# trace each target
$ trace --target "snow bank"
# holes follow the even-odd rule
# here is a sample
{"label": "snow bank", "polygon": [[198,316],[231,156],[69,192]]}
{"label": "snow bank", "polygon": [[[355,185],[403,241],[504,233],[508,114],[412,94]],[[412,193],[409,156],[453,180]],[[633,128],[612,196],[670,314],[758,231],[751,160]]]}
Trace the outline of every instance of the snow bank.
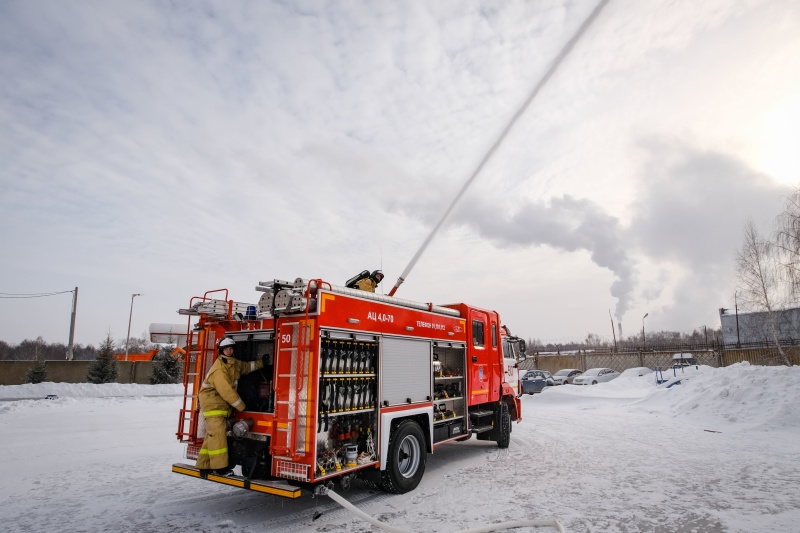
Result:
{"label": "snow bank", "polygon": [[0,400],[27,399],[43,399],[50,395],[55,395],[59,398],[88,398],[121,397],[170,396],[179,396],[183,394],[183,384],[156,385],[126,384],[113,383],[107,384],[73,383],[64,383],[44,382],[37,384],[32,384],[0,386]]}
{"label": "snow bank", "polygon": [[720,423],[737,424],[744,427],[765,429],[781,427],[800,427],[800,389],[797,385],[800,380],[800,367],[772,366],[753,366],[745,362],[722,368],[701,367],[699,371],[666,390],[666,394],[652,394],[643,399],[638,405],[661,411],[676,417],[713,419]]}
{"label": "snow bank", "polygon": [[[736,425],[743,429],[793,427],[800,427],[800,367],[772,366],[754,366],[744,361],[721,369],[705,366],[693,367],[678,371],[676,379],[671,370],[663,372],[663,378],[670,380],[666,383],[657,385],[655,372],[641,376],[621,376],[609,382],[591,386],[560,386],[546,388],[537,398],[538,402],[589,408],[612,403],[627,404],[633,408],[706,424]],[[668,386],[678,380],[679,384]]]}

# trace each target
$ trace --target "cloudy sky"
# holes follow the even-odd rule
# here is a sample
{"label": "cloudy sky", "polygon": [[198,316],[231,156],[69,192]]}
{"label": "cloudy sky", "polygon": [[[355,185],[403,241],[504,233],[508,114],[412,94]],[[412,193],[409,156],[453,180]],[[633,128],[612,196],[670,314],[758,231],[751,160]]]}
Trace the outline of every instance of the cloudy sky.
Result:
{"label": "cloudy sky", "polygon": [[[141,336],[152,322],[179,323],[176,311],[206,291],[223,288],[237,301],[257,301],[257,281],[317,277],[339,284],[363,269],[383,268],[387,293],[476,168],[597,3],[593,0],[385,2],[216,1],[212,2],[7,0],[0,9],[0,294],[29,294],[79,289],[75,342],[97,345],[107,333],[125,339],[132,293],[136,293],[131,336]],[[397,293],[398,297],[441,304],[461,301],[496,310],[515,334],[555,342],[583,339],[590,332],[611,338],[609,310],[628,336],[645,328],[685,331],[719,324],[717,308],[733,306],[735,252],[748,218],[768,233],[786,195],[800,180],[800,3],[774,0],[610,0],[524,112],[455,207]],[[0,339],[13,344],[41,335],[48,342],[67,342],[72,299],[70,293],[42,298],[0,298]]]}

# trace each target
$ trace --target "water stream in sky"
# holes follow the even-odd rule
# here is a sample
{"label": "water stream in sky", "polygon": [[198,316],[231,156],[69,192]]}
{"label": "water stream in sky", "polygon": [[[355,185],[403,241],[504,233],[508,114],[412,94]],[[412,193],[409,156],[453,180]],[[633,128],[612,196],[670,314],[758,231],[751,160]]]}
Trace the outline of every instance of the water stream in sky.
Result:
{"label": "water stream in sky", "polygon": [[610,0],[601,0],[572,37],[561,50],[549,68],[533,89],[527,98],[511,119],[487,152],[469,178],[464,184],[443,215],[428,235],[400,276],[388,296],[393,296],[398,287],[402,284],[456,205],[481,171],[485,165],[505,139],[508,133],[523,114],[542,89],[549,81],[564,60],[599,15],[603,8],[608,4]]}

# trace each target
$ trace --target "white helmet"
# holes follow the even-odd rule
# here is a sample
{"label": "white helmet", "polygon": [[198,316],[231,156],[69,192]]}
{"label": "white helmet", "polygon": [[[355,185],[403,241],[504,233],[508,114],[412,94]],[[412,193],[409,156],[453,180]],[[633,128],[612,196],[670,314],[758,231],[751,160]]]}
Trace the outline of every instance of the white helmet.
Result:
{"label": "white helmet", "polygon": [[234,340],[228,337],[225,337],[219,344],[219,346],[220,350],[225,349],[224,348],[229,346],[233,347],[235,344]]}

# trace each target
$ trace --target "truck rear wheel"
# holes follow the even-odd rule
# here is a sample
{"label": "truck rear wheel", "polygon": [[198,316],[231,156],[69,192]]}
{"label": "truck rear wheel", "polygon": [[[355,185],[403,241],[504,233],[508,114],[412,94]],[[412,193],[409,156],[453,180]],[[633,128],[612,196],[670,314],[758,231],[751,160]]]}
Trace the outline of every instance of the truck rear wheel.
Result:
{"label": "truck rear wheel", "polygon": [[412,420],[403,420],[392,432],[389,442],[388,464],[385,470],[381,472],[381,484],[386,491],[400,494],[408,492],[417,487],[424,473],[427,456],[424,436],[418,424]]}

